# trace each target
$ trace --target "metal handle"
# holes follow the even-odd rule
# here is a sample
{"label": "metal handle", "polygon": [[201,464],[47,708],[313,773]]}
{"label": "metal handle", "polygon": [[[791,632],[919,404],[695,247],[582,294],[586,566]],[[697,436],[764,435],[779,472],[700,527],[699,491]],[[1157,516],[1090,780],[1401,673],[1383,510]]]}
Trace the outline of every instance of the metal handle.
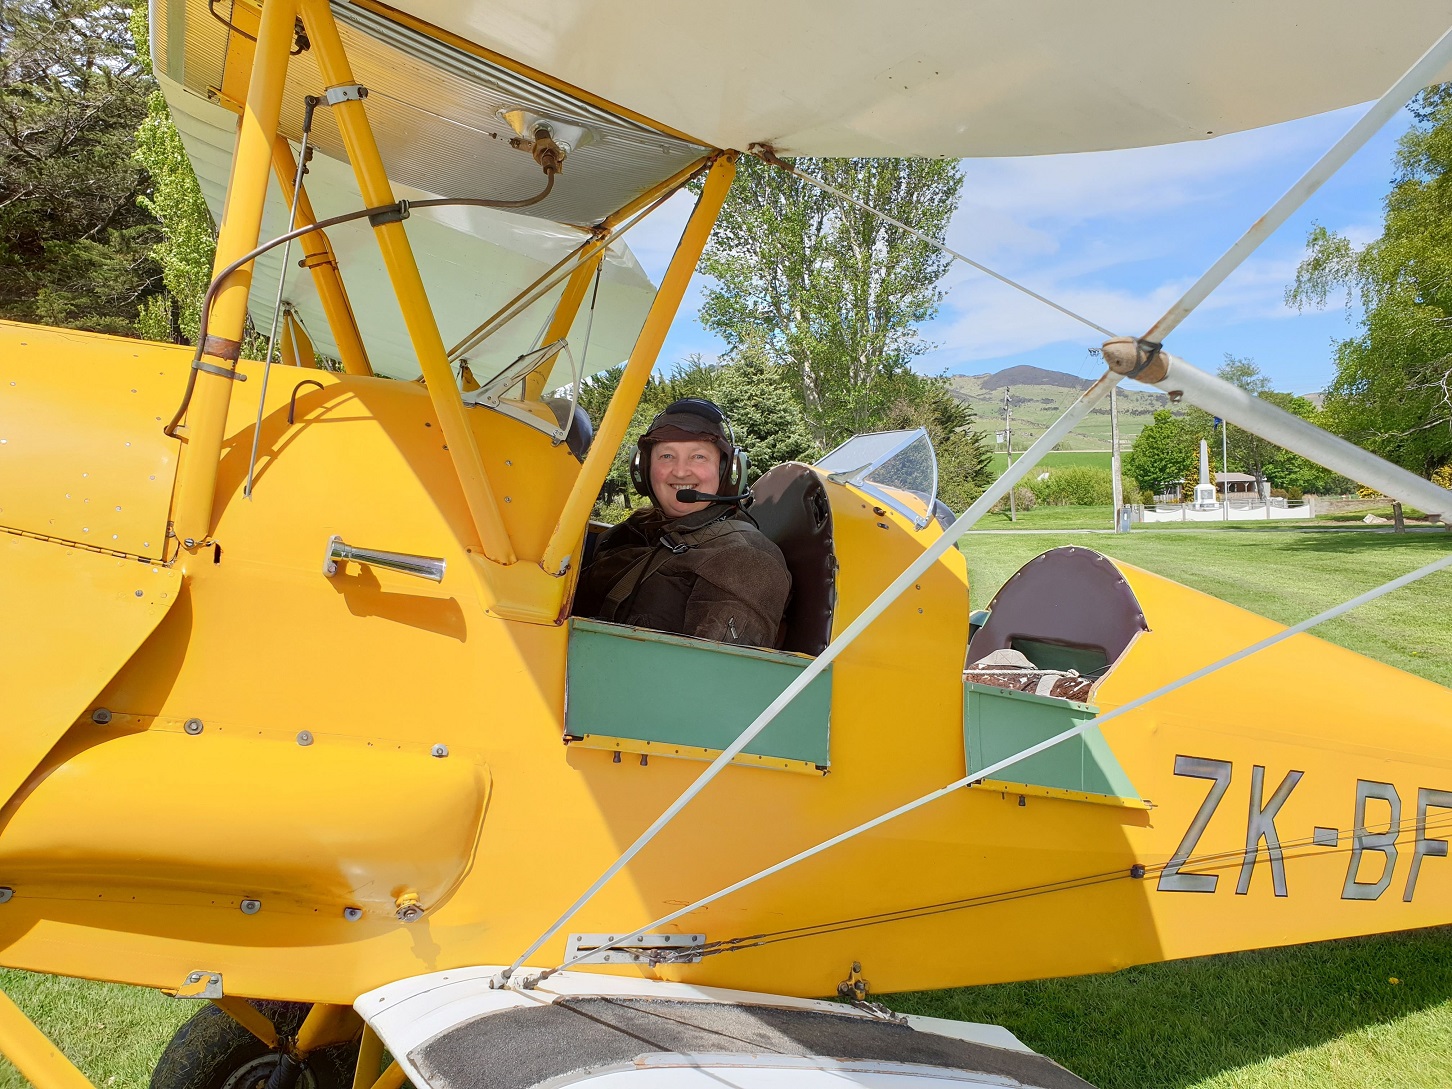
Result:
{"label": "metal handle", "polygon": [[427,579],[437,583],[442,581],[447,566],[444,559],[349,546],[338,535],[329,538],[327,553],[323,569],[326,576],[331,577],[338,572],[338,562],[353,561]]}

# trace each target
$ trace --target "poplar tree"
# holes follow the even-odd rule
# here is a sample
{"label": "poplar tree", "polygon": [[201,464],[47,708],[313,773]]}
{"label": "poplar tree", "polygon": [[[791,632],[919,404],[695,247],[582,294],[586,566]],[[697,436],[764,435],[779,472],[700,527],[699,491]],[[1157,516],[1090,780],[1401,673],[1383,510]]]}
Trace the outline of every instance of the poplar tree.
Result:
{"label": "poplar tree", "polygon": [[[934,315],[943,296],[939,284],[950,262],[941,251],[870,213],[753,157],[743,157],[700,269],[712,278],[700,315],[702,323],[722,337],[732,353],[748,345],[783,370],[802,405],[814,444],[825,450],[858,433],[880,429],[892,407],[904,397],[924,394],[909,364],[930,347],[917,328]],[[954,161],[936,159],[797,158],[796,167],[941,241],[958,201],[963,180]]]}

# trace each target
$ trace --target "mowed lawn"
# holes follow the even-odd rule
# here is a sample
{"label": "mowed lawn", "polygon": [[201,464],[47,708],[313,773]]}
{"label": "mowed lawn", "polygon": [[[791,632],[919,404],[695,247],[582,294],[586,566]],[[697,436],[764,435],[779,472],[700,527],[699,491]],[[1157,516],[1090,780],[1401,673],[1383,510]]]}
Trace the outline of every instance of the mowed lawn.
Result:
{"label": "mowed lawn", "polygon": [[[1084,451],[1051,451],[1043,456],[1041,463],[1044,469],[1082,465],[1109,470],[1111,466],[1111,453],[1107,449]],[[994,475],[1001,475],[1007,467],[1009,457],[1001,448],[992,453],[991,465]],[[1128,446],[1122,446],[1121,451],[1125,450]],[[1019,445],[1016,440],[1015,446]]]}
{"label": "mowed lawn", "polygon": [[[887,1004],[908,1012],[1003,1024],[1027,1043],[1105,1089],[1230,1089],[1394,1087],[1429,1089],[1452,1086],[1452,926],[1427,930],[1144,966],[1104,975],[891,996]],[[1289,624],[1452,552],[1452,533],[1408,534],[1217,528],[1136,531],[1128,535],[1036,532],[974,534],[965,539],[974,606],[985,606],[1001,583],[1033,556],[1064,543],[1092,548]],[[1444,571],[1318,629],[1319,636],[1448,686],[1452,682],[1452,571]]]}
{"label": "mowed lawn", "polygon": [[[1031,1045],[1105,1089],[1234,1089],[1452,1086],[1452,927],[1134,968],[1112,974],[887,997],[888,1004],[910,1012],[1003,1024]],[[1452,551],[1452,535],[1218,527],[1137,528],[1131,535],[1064,532],[1062,524],[1108,525],[1108,511],[1049,508],[1032,523],[1040,532],[975,533],[964,540],[975,608],[987,604],[998,587],[1029,558],[1062,543],[1088,546],[1289,624]],[[163,1043],[195,1007],[148,992],[0,970],[0,984],[100,1086],[144,1086]],[[1320,636],[1452,687],[1452,572],[1443,572],[1318,630]],[[21,1089],[26,1082],[0,1059],[0,1089]],[[995,529],[996,516],[979,524]]]}

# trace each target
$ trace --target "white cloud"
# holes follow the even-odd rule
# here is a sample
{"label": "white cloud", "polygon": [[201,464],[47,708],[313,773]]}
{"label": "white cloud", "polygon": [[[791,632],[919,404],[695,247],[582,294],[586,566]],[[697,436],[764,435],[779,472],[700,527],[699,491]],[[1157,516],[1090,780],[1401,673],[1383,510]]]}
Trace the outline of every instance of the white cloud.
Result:
{"label": "white cloud", "polygon": [[[1359,115],[1359,107],[1266,129],[1173,146],[1062,156],[964,161],[964,197],[947,233],[949,245],[1107,327],[1130,335],[1143,332]],[[1336,198],[1315,203],[1223,283],[1185,324],[1181,337],[1193,335],[1200,350],[1274,354],[1269,344],[1283,344],[1292,318],[1312,319],[1284,305],[1284,294],[1300,259],[1305,228],[1315,218],[1361,245],[1377,235],[1388,138],[1353,162],[1353,179],[1326,187]],[[1088,361],[1085,348],[1099,344],[1099,334],[962,264],[954,264],[942,284],[949,296],[922,334],[939,347],[920,361],[926,370],[1001,367],[1026,353],[1063,348],[1065,359]],[[695,198],[682,192],[633,231],[627,240],[653,281],[660,282]],[[660,359],[665,367],[696,350],[714,358],[722,345],[695,321],[701,298],[701,277],[695,277]],[[1324,331],[1292,364],[1306,372],[1327,367]]]}

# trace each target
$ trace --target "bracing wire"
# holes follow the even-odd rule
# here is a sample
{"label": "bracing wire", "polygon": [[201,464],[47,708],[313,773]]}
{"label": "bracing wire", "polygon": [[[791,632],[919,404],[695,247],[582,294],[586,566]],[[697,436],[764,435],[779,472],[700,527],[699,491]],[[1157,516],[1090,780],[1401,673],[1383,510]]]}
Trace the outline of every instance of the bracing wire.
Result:
{"label": "bracing wire", "polygon": [[721,773],[723,769],[880,616],[900,595],[957,543],[964,533],[1022,478],[1043,453],[1061,441],[1119,381],[1120,376],[1109,373],[1089,388],[1037,439],[1022,459],[1010,467],[978,498],[844,629],[795,678],[606,869],[586,890],[495,979],[501,983],[511,978],[525,963],[642,850]]}
{"label": "bracing wire", "polygon": [[888,214],[777,157],[773,150],[764,145],[754,144],[747,149],[751,154],[836,197],[859,208],[884,221],[895,226],[953,259],[965,264],[1044,304],[1106,337],[1112,338],[1117,335],[1106,327],[975,260]]}
{"label": "bracing wire", "polygon": [[458,206],[501,208],[525,207],[543,201],[552,191],[556,174],[547,174],[544,189],[531,197],[515,200],[497,200],[481,198],[435,198],[415,201],[401,200],[394,204],[359,209],[290,230],[253,248],[225,267],[213,277],[202,299],[197,344],[182,401],[170,422],[163,428],[167,437],[176,437],[176,430],[187,410],[194,390],[198,368],[206,351],[212,305],[218,293],[231,276],[263,254],[300,236],[364,218],[374,219],[381,223],[405,219],[413,209]]}
{"label": "bracing wire", "polygon": [[1019,763],[1028,758],[1140,708],[1149,703],[1297,635],[1439,571],[1452,567],[1452,555],[1448,555],[1285,629],[1125,703],[1105,713],[978,770],[804,850],[649,923],[622,932],[619,939],[544,971],[536,982],[626,942],[631,934],[653,931],[884,824]]}
{"label": "bracing wire", "polygon": [[[257,411],[243,495],[250,500],[253,494],[254,477],[270,376],[282,312],[291,243],[291,238],[283,244],[279,275],[266,356],[264,364]],[[308,112],[308,120],[304,123],[286,229],[291,232],[296,225],[297,212],[303,191],[303,181],[307,168],[312,109],[310,105]]]}
{"label": "bracing wire", "polygon": [[[988,906],[1125,880],[1144,880],[1158,875],[1169,865],[1168,861],[1135,869],[1121,868],[951,900],[863,915],[709,942],[701,946],[661,952],[661,963],[682,959],[695,959],[761,947],[769,945]],[[1355,831],[1340,834],[1337,847],[1322,846],[1309,837],[1281,842],[1276,851],[1284,860],[1342,854],[1353,851]],[[1271,849],[1256,847],[1191,856],[1181,863],[1183,870],[1226,870],[1244,864],[1245,860]],[[1426,820],[1420,826],[1422,834],[1452,827],[1452,816]],[[1407,817],[1386,829],[1398,833],[1419,827],[1415,817]]]}

